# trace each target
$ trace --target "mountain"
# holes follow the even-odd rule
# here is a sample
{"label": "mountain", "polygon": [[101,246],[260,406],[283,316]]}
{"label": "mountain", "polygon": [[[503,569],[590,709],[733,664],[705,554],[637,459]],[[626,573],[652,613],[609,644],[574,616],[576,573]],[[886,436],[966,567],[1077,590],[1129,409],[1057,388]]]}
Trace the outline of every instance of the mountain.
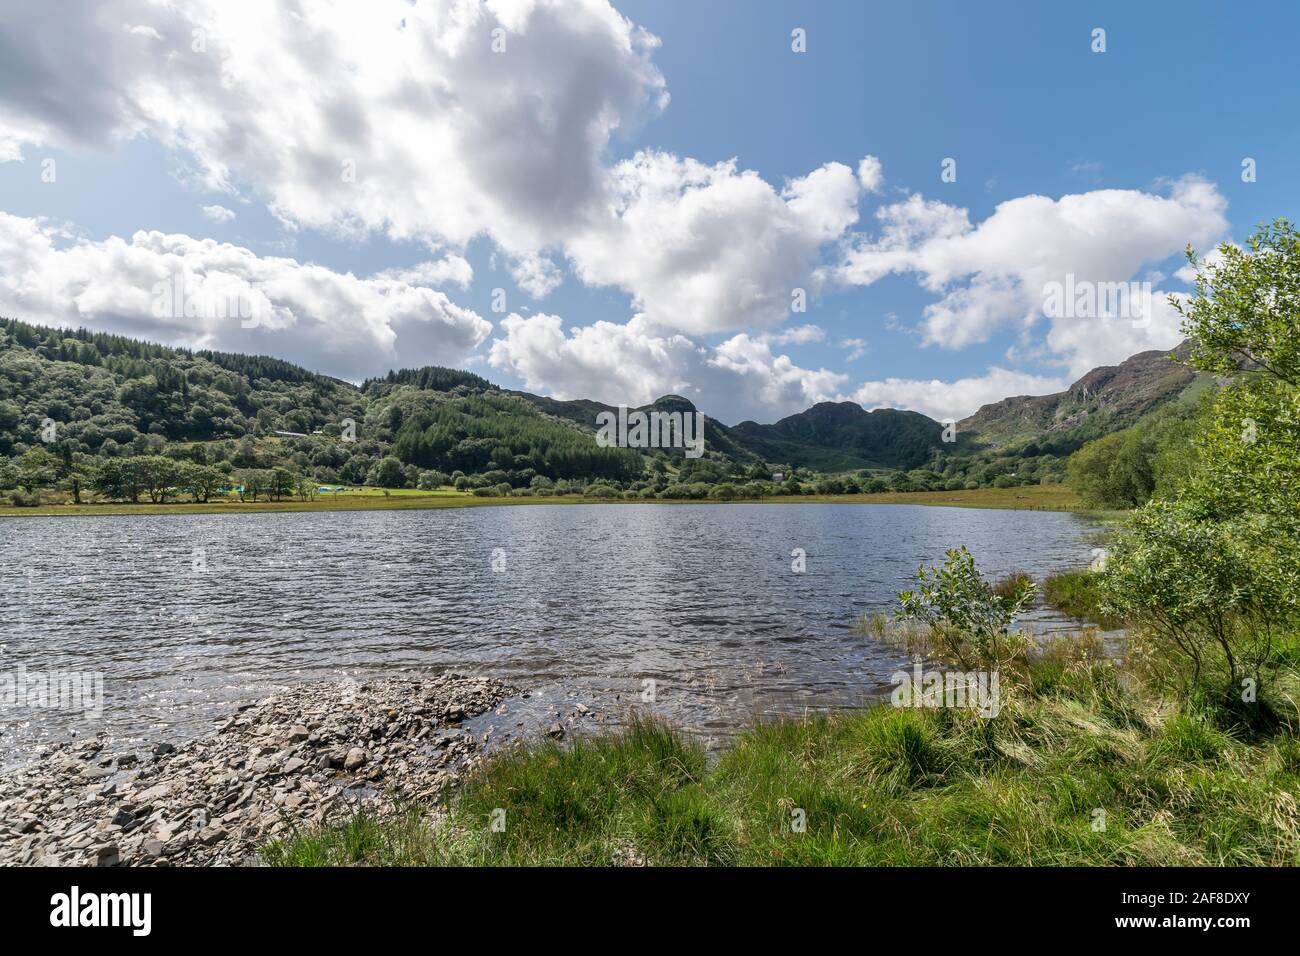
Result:
{"label": "mountain", "polygon": [[[839,471],[873,468],[911,469],[925,463],[937,449],[949,448],[940,442],[943,426],[920,413],[883,408],[869,412],[853,402],[825,402],[769,425],[748,421],[730,427],[706,416],[705,423],[706,448],[739,464],[770,462],[825,471]],[[598,413],[619,411],[616,407],[589,400],[561,401],[525,393],[517,393],[547,413],[593,429]],[[694,413],[699,410],[692,402],[678,395],[666,395],[634,410]]]}
{"label": "mountain", "polygon": [[[618,407],[586,399],[558,400],[522,392],[515,393],[535,405],[547,414],[568,420],[585,429],[595,430],[598,415],[605,412],[618,413]],[[758,463],[763,457],[738,438],[735,430],[706,415],[704,427],[705,441],[708,450],[738,463],[749,464]],[[692,414],[700,410],[691,401],[681,396],[670,394],[661,397],[646,405],[630,408],[629,411],[681,413]],[[770,462],[785,459],[769,458]]]}
{"label": "mountain", "polygon": [[[1064,391],[1053,395],[1012,397],[984,406],[957,425],[957,442],[943,443],[943,425],[920,413],[887,408],[868,411],[853,402],[823,402],[769,425],[747,420],[729,428],[712,419],[705,420],[708,448],[738,462],[767,461],[831,472],[864,469],[913,469],[927,465],[938,455],[993,453],[1016,446],[1066,455],[1090,439],[1126,427],[1197,386],[1204,378],[1177,360],[1186,354],[1182,345],[1173,351],[1144,351],[1115,366],[1095,368]],[[597,413],[617,408],[588,400],[559,401],[525,393],[518,393],[547,413],[593,429]],[[646,406],[642,410],[697,410],[689,400],[669,394]]]}
{"label": "mountain", "polygon": [[979,446],[1001,448],[1033,442],[1054,447],[1077,446],[1103,434],[1125,428],[1167,402],[1174,401],[1205,379],[1179,360],[1187,354],[1185,344],[1172,351],[1149,351],[1136,354],[1118,365],[1094,368],[1064,391],[1050,395],[1010,397],[981,407],[976,413],[958,423],[958,433],[970,436]]}
{"label": "mountain", "polygon": [[[1094,369],[1065,391],[1054,395],[1013,397],[988,405],[958,424],[957,442],[943,442],[944,426],[917,412],[886,409],[867,411],[853,402],[824,402],[768,425],[747,421],[730,427],[705,416],[705,458],[687,461],[682,450],[600,448],[596,440],[597,418],[618,408],[586,399],[561,400],[505,389],[471,372],[435,367],[396,370],[357,386],[269,357],[173,348],[94,331],[55,329],[0,318],[0,462],[41,443],[46,422],[57,423],[57,448],[66,463],[77,455],[101,458],[163,453],[237,467],[284,465],[328,481],[358,483],[373,478],[376,461],[394,459],[383,474],[414,484],[423,470],[481,476],[490,483],[597,479],[629,485],[676,474],[683,480],[713,482],[799,468],[817,472],[894,471],[898,487],[915,486],[965,487],[1013,478],[1020,483],[1063,476],[1066,456],[1088,440],[1130,425],[1203,381],[1164,352],[1143,352],[1114,367]],[[697,406],[679,395],[666,395],[637,410],[694,413]],[[355,441],[339,439],[344,429],[355,428]]]}
{"label": "mountain", "polygon": [[947,447],[941,441],[943,426],[920,413],[890,409],[877,409],[869,412],[854,402],[824,402],[768,426],[745,420],[731,430],[745,448],[764,460],[786,462],[827,471],[840,471],[867,468],[894,468],[906,470],[924,465],[936,452]]}

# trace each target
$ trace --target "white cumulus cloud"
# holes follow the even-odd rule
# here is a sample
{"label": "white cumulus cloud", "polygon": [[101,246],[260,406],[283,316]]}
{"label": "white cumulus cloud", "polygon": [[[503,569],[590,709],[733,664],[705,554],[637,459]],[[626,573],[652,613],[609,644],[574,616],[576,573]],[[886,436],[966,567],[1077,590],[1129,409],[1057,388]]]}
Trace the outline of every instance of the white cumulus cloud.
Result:
{"label": "white cumulus cloud", "polygon": [[482,235],[504,250],[512,277],[527,294],[541,299],[560,285],[566,263],[588,284],[621,288],[636,309],[661,328],[695,333],[772,327],[788,315],[793,289],[812,286],[821,244],[837,240],[857,219],[857,200],[882,182],[880,162],[869,155],[855,169],[834,161],[779,187],[732,162],[709,165],[665,152],[646,151],[611,167],[606,160],[610,141],[656,115],[668,102],[665,80],[651,59],[659,41],[602,0],[394,0],[238,4],[215,0],[103,0],[90,14],[68,17],[45,5],[6,5],[0,12],[0,158],[15,158],[25,145],[102,146],[137,135],[150,136],[188,160],[193,178],[210,190],[259,196],[288,229],[315,228],[357,237],[375,233],[457,252]]}
{"label": "white cumulus cloud", "polygon": [[259,256],[244,247],[182,235],[140,231],[126,239],[87,240],[42,221],[0,213],[0,313],[55,325],[86,326],[178,345],[281,356],[316,370],[355,380],[413,361],[458,364],[491,334],[491,324],[473,312],[455,305],[442,292],[387,275],[362,278],[287,258]]}
{"label": "white cumulus cloud", "polygon": [[236,218],[235,212],[224,206],[217,204],[215,205],[206,205],[201,208],[201,212],[204,217],[213,223],[220,224],[228,223]]}
{"label": "white cumulus cloud", "polygon": [[774,353],[768,341],[740,333],[711,349],[679,333],[660,333],[641,315],[624,324],[600,321],[587,327],[565,329],[563,320],[557,315],[539,314],[527,318],[513,313],[500,323],[504,334],[493,341],[490,352],[490,365],[518,376],[528,388],[560,398],[590,398],[610,404],[640,405],[672,392],[694,400],[703,412],[730,424],[749,417],[768,421],[803,409],[816,402],[834,398],[847,382],[846,376],[823,369],[812,370],[799,367],[787,355]]}
{"label": "white cumulus cloud", "polygon": [[144,133],[188,156],[205,187],[233,192],[250,186],[285,221],[304,226],[460,245],[486,233],[511,254],[535,253],[604,208],[609,183],[602,156],[614,132],[634,127],[667,104],[663,77],[649,59],[658,41],[602,0],[368,0],[305,0],[293,3],[230,3],[223,0],[105,0],[72,17],[58,4],[5,4],[0,11],[0,157],[16,158],[24,145],[101,146]]}
{"label": "white cumulus cloud", "polygon": [[[877,210],[880,232],[874,239],[857,238],[834,274],[848,284],[868,285],[891,273],[911,273],[940,299],[925,308],[921,325],[923,343],[957,349],[986,340],[1001,326],[1030,329],[1044,316],[1045,291],[1050,283],[1117,283],[1138,280],[1147,268],[1181,252],[1187,243],[1205,248],[1227,232],[1226,201],[1213,184],[1194,176],[1170,183],[1167,196],[1133,190],[1105,189],[1053,199],[1035,194],[1002,202],[986,220],[973,226],[966,211],[916,195]],[[1165,291],[1152,289],[1153,309],[1142,317],[1103,314],[1052,317],[1045,341],[1058,360],[1076,374],[1146,349],[1173,347],[1180,339],[1176,314],[1165,305]]]}
{"label": "white cumulus cloud", "polygon": [[778,191],[753,171],[738,169],[735,160],[709,165],[661,152],[642,152],[614,168],[617,200],[611,214],[568,242],[566,248],[580,278],[590,285],[616,285],[631,294],[634,307],[656,326],[697,334],[777,325],[789,315],[795,289],[809,290],[822,245],[840,237],[857,219],[861,187],[850,167],[830,162]]}
{"label": "white cumulus cloud", "polygon": [[1035,375],[991,366],[984,375],[957,379],[952,381],[893,378],[862,383],[850,397],[869,409],[887,407],[918,411],[936,420],[960,420],[972,414],[982,406],[1012,396],[1049,394],[1064,390],[1070,382],[1067,378]]}

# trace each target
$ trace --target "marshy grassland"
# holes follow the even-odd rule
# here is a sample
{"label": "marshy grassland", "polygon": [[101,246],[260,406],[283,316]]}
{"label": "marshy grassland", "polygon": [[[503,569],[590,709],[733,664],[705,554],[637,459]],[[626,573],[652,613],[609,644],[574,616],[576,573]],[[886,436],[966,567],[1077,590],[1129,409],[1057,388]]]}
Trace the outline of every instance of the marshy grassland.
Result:
{"label": "marshy grassland", "polygon": [[[241,501],[234,495],[202,503],[180,502],[154,504],[112,502],[75,504],[68,501],[49,502],[35,507],[0,506],[0,517],[19,516],[167,514],[227,514],[248,513],[428,509],[483,506],[593,503],[679,505],[719,502],[712,500],[605,499],[575,495],[543,497],[505,496],[480,496],[453,490],[433,490],[360,488],[337,494],[321,494],[310,500]],[[1079,495],[1062,484],[953,491],[910,492],[885,492],[876,494],[783,496],[732,501],[728,504],[776,503],[787,504],[905,504],[1021,510],[1069,511],[1096,514],[1084,508]]]}
{"label": "marshy grassland", "polygon": [[1123,628],[1123,621],[1105,610],[1103,594],[1099,575],[1089,569],[1083,569],[1058,573],[1047,577],[1042,584],[1043,597],[1047,604],[1071,617],[1088,622],[1109,630]]}
{"label": "marshy grassland", "polygon": [[[1021,659],[1003,681],[1001,712],[987,719],[968,709],[881,706],[755,726],[715,759],[689,737],[647,715],[630,715],[621,730],[563,745],[551,741],[516,746],[482,765],[437,813],[416,807],[384,821],[364,814],[336,827],[300,832],[264,847],[265,862],[282,866],[395,865],[1294,865],[1300,862],[1300,740],[1279,714],[1296,712],[1282,703],[1267,726],[1246,727],[1205,698],[1176,705],[1146,691],[1133,675],[1101,654],[1095,638],[1058,641]],[[1292,637],[1282,655],[1291,673],[1284,685],[1294,692],[1300,642]]]}

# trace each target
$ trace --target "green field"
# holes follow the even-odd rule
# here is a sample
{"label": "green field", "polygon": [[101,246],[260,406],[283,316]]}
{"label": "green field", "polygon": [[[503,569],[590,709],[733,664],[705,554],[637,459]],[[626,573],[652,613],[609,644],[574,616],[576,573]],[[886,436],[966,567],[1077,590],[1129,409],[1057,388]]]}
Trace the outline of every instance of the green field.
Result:
{"label": "green field", "polygon": [[[274,512],[390,510],[459,507],[595,503],[620,504],[646,503],[669,506],[713,503],[717,501],[602,500],[574,495],[559,497],[480,497],[452,490],[427,491],[403,489],[358,488],[334,495],[326,493],[308,501],[295,500],[242,502],[235,496],[205,503],[49,503],[30,508],[0,507],[0,517],[18,516],[162,514],[225,514]],[[1026,510],[1085,511],[1078,496],[1063,485],[1051,485],[1001,489],[899,493],[893,492],[866,495],[774,497],[756,500],[762,503],[799,504],[837,503],[898,504]],[[757,503],[748,499],[731,503],[739,505]]]}

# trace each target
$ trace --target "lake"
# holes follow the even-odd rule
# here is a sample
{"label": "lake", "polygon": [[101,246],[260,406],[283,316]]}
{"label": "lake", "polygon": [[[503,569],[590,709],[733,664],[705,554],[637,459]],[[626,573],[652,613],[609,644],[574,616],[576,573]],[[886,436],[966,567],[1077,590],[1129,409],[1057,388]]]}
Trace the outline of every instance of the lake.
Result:
{"label": "lake", "polygon": [[[103,673],[103,715],[89,718],[78,710],[27,707],[0,711],[0,765],[30,761],[44,740],[88,736],[102,727],[125,745],[179,739],[209,731],[214,719],[288,684],[447,670],[504,677],[530,692],[508,715],[478,718],[501,735],[532,731],[580,702],[613,719],[629,704],[664,715],[715,741],[760,717],[861,704],[885,691],[902,657],[859,633],[855,624],[866,613],[890,609],[920,563],[937,563],[949,547],[966,544],[990,576],[1021,568],[1036,576],[1089,563],[1095,524],[1069,513],[854,504],[629,504],[508,507],[399,511],[25,518],[0,519],[1,674],[66,671]],[[1039,631],[1066,625],[1042,608],[1028,617]],[[796,548],[804,552],[804,573],[791,570]],[[653,685],[654,703],[640,700]]]}

